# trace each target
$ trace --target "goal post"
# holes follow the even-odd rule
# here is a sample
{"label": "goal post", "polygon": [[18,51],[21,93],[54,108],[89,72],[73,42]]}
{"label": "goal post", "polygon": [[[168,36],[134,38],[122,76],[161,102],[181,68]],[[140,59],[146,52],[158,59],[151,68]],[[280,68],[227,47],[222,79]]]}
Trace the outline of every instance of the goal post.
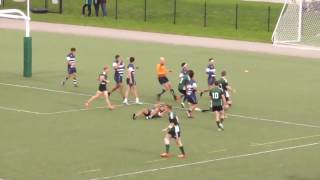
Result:
{"label": "goal post", "polygon": [[32,38],[30,35],[30,5],[29,0],[27,0],[27,16],[25,13],[18,9],[8,9],[0,10],[0,18],[6,18],[13,19],[24,20],[25,22],[25,36],[23,41],[24,51],[23,58],[24,62],[23,69],[23,76],[26,77],[31,77],[32,75]]}
{"label": "goal post", "polygon": [[285,0],[283,7],[276,25],[272,37],[272,41],[275,46],[280,45],[287,45],[291,46],[307,48],[312,49],[320,49],[320,0]]}

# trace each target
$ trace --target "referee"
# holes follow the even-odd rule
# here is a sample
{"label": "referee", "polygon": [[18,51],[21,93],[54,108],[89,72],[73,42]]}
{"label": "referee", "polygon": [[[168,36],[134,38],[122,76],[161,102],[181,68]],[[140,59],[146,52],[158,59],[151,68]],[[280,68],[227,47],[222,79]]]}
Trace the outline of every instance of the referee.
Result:
{"label": "referee", "polygon": [[159,82],[162,87],[162,91],[158,94],[157,95],[157,99],[159,102],[161,97],[166,91],[170,91],[175,101],[177,101],[177,96],[176,96],[171,84],[168,78],[167,79],[167,74],[172,71],[170,70],[168,70],[165,66],[165,59],[164,57],[160,57],[160,63],[156,65],[156,70]]}

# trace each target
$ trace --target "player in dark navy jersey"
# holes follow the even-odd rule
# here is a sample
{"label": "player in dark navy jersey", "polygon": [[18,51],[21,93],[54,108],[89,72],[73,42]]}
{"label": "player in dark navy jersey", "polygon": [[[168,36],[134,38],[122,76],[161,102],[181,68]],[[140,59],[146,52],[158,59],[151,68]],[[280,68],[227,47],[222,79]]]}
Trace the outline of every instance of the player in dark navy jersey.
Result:
{"label": "player in dark navy jersey", "polygon": [[123,98],[125,98],[125,96],[122,81],[123,83],[123,78],[125,70],[125,64],[119,54],[115,56],[115,61],[113,62],[114,76],[114,80],[116,84],[109,93],[109,96],[115,91],[119,89],[120,93]]}
{"label": "player in dark navy jersey", "polygon": [[197,85],[194,76],[194,72],[193,70],[189,70],[189,75],[190,79],[187,83],[186,88],[186,98],[188,102],[190,105],[188,110],[187,111],[188,118],[193,118],[192,113],[197,107],[198,102],[197,101],[196,90],[197,92]]}
{"label": "player in dark navy jersey", "polygon": [[64,86],[67,80],[71,78],[73,79],[73,83],[74,87],[78,87],[77,76],[76,61],[76,57],[75,52],[76,54],[76,48],[71,48],[70,52],[67,56],[66,58],[67,62],[67,74],[65,78],[62,82],[61,85]]}
{"label": "player in dark navy jersey", "polygon": [[159,155],[164,158],[168,158],[169,157],[170,141],[171,139],[175,139],[176,140],[176,144],[178,145],[181,152],[181,154],[177,156],[180,158],[185,158],[186,156],[183,145],[181,141],[181,131],[179,123],[179,119],[177,115],[172,111],[172,106],[170,105],[166,105],[166,111],[168,112],[169,118],[169,126],[161,131],[166,132],[165,139],[164,137],[165,150],[167,150],[163,153]]}
{"label": "player in dark navy jersey", "polygon": [[210,91],[210,88],[211,90],[213,85],[214,87],[214,83],[216,80],[216,69],[214,63],[215,62],[213,58],[209,58],[209,60],[207,68],[205,70],[208,77],[207,80],[208,88],[200,92],[200,96],[202,96],[204,92],[206,92]]}
{"label": "player in dark navy jersey", "polygon": [[107,74],[109,71],[109,67],[107,66],[105,66],[103,72],[99,74],[98,81],[99,81],[99,85],[98,90],[95,95],[90,98],[85,104],[85,105],[87,108],[89,107],[91,102],[98,99],[99,97],[104,96],[105,98],[106,103],[109,109],[112,110],[115,108],[111,103],[109,99],[107,88],[107,84],[110,82],[107,79]]}
{"label": "player in dark navy jersey", "polygon": [[135,60],[135,58],[134,57],[130,57],[129,60],[130,63],[128,64],[127,69],[127,77],[126,81],[127,83],[127,87],[124,100],[123,103],[128,105],[128,97],[130,92],[133,91],[134,94],[136,99],[136,104],[142,104],[139,100],[138,94],[136,86],[136,81],[135,72],[136,68],[134,64]]}

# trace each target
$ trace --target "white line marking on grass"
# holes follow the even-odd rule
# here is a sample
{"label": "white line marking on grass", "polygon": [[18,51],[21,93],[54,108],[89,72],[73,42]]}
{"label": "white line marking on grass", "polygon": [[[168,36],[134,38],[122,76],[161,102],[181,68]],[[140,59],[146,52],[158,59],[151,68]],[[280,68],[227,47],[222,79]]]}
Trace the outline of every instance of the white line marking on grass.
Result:
{"label": "white line marking on grass", "polygon": [[280,143],[294,141],[305,139],[315,138],[316,137],[320,137],[320,134],[316,134],[318,135],[306,136],[294,138],[290,138],[281,140],[268,142],[264,143],[254,143],[251,145],[249,146],[263,146],[275,144]]}
{"label": "white line marking on grass", "polygon": [[101,177],[89,179],[92,180],[97,180],[112,179],[120,177],[129,176],[154,172],[165,170],[178,168],[197,165],[204,164],[206,164],[214,162],[227,160],[234,159],[238,159],[246,157],[256,156],[261,155],[268,154],[270,153],[296,149],[319,145],[320,143],[318,142],[315,143],[306,144],[302,145],[294,146],[283,148],[275,149],[266,151],[262,151],[254,153],[245,154],[230,156],[214,159],[201,161],[190,163],[176,165],[159,168],[149,169],[133,172],[125,173],[116,175]]}
{"label": "white line marking on grass", "polygon": [[15,87],[23,88],[32,89],[44,91],[50,92],[61,93],[66,94],[70,94],[82,96],[92,96],[92,94],[90,94],[80,93],[67,91],[57,90],[50,89],[37,87],[31,86],[21,85],[15,84],[1,83],[0,81],[0,85],[10,86]]}
{"label": "white line marking on grass", "polygon": [[147,163],[154,163],[168,160],[168,158],[161,158],[163,159],[158,159],[145,162]]}
{"label": "white line marking on grass", "polygon": [[232,114],[228,114],[229,116],[238,117],[246,119],[256,120],[259,121],[272,122],[291,125],[301,126],[315,128],[320,128],[320,126],[307,124],[298,123],[283,121],[270,119],[262,118],[253,117],[249,116],[241,115]]}
{"label": "white line marking on grass", "polygon": [[[307,124],[297,123],[290,122],[277,120],[262,118],[254,117],[243,115],[231,114],[227,114],[227,115],[235,117],[237,117],[254,120],[261,121],[278,123],[290,125],[301,126],[313,128],[320,128],[320,126]],[[90,94],[80,93],[73,92],[67,91],[56,90],[44,88],[36,87],[32,86],[20,85],[16,84],[2,83],[0,81],[0,85],[11,86],[15,87],[32,89],[45,91],[52,92],[67,94],[70,94],[82,96],[91,96]],[[142,104],[150,105],[154,105],[154,103],[151,103],[145,102]],[[178,107],[173,107],[173,108],[181,110],[185,110],[184,108]]]}
{"label": "white line marking on grass", "polygon": [[100,169],[94,169],[90,170],[87,170],[79,172],[78,174],[83,174],[97,172],[102,170]]}
{"label": "white line marking on grass", "polygon": [[41,115],[42,113],[41,112],[37,112],[26,110],[13,108],[0,106],[0,109],[10,111],[20,112],[32,114]]}

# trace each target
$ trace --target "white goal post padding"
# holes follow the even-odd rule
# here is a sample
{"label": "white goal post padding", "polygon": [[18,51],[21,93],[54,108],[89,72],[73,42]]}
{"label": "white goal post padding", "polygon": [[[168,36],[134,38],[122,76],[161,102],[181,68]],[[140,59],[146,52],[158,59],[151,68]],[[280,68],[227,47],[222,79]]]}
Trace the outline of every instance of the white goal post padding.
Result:
{"label": "white goal post padding", "polygon": [[320,49],[320,0],[286,0],[283,7],[274,31],[272,36],[273,44],[276,45],[293,45],[297,47],[309,47],[313,49]]}

